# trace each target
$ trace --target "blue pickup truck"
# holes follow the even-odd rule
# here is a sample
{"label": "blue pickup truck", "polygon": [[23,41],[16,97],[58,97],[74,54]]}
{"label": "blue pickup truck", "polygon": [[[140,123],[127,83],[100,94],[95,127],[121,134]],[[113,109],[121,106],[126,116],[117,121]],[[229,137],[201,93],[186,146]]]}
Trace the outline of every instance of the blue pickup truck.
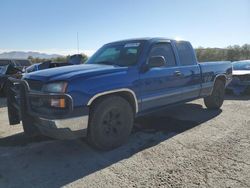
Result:
{"label": "blue pickup truck", "polygon": [[198,63],[193,48],[189,42],[171,40],[163,38],[144,38],[127,40],[109,43],[100,48],[85,64],[44,70],[26,74],[22,80],[9,79],[8,102],[9,121],[11,125],[22,122],[24,131],[27,135],[34,136],[40,134],[59,139],[72,139],[84,136],[94,146],[100,149],[108,150],[119,146],[127,140],[131,132],[135,118],[169,106],[190,101],[199,98],[203,98],[207,109],[219,109],[223,104],[225,88],[232,79],[232,67],[230,62],[218,62]]}

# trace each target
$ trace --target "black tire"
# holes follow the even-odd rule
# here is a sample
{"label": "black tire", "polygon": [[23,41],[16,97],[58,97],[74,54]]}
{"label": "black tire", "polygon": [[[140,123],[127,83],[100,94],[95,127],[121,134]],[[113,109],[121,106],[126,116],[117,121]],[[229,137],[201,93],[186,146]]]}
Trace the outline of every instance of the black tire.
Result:
{"label": "black tire", "polygon": [[220,109],[223,104],[224,100],[225,90],[225,83],[221,80],[216,80],[216,82],[215,82],[212,94],[209,96],[204,98],[204,100],[205,106],[209,109]]}
{"label": "black tire", "polygon": [[87,140],[93,146],[101,150],[110,150],[120,146],[121,145],[126,142],[131,132],[133,125],[134,119],[134,115],[133,110],[130,104],[123,98],[119,96],[108,96],[103,98],[96,101],[91,108],[90,117]]}

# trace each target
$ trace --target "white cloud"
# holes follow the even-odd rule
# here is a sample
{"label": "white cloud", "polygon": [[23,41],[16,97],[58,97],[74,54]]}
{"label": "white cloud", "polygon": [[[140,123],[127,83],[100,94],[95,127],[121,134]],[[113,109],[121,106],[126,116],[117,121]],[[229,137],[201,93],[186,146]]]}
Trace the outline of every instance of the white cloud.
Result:
{"label": "white cloud", "polygon": [[[76,54],[78,53],[76,49],[42,49],[44,50],[36,49],[31,49],[33,50],[29,49],[1,49],[0,47],[0,53],[7,52],[15,51],[32,52],[36,52],[50,54],[57,54],[66,56],[67,55],[71,55]],[[94,55],[92,54],[97,50],[92,50],[88,49],[84,50],[83,49],[79,49],[79,53],[83,53],[87,55],[88,56]]]}

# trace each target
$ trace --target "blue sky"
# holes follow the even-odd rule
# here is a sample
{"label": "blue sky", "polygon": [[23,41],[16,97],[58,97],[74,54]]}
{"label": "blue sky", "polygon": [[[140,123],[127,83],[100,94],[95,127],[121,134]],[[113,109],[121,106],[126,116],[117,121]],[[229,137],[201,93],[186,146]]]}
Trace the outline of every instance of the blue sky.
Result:
{"label": "blue sky", "polygon": [[198,0],[109,0],[36,0],[0,0],[0,52],[15,50],[47,52],[47,53],[70,54],[77,52],[76,33],[79,34],[80,51],[90,54],[105,43],[122,39],[140,37],[160,37],[179,38],[191,41],[193,46],[216,47],[224,47],[228,45],[250,43],[250,0],[208,0],[206,1]]}

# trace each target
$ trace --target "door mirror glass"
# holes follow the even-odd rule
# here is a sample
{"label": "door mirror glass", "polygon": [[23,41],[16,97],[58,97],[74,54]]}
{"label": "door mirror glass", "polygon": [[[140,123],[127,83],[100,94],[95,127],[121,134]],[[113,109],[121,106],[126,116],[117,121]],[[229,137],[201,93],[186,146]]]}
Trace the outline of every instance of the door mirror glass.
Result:
{"label": "door mirror glass", "polygon": [[164,57],[162,56],[154,56],[150,57],[150,58],[148,62],[148,65],[150,68],[155,67],[161,67],[166,65],[166,61]]}

